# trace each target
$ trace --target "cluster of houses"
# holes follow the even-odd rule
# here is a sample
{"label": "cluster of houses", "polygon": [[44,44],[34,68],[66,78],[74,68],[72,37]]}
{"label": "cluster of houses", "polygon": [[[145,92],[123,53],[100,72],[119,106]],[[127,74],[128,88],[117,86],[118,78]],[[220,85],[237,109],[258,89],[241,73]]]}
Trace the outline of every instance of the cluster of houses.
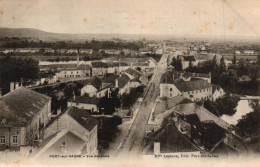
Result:
{"label": "cluster of houses", "polygon": [[[84,110],[78,108],[73,106],[68,107],[64,112],[52,113],[51,110],[51,98],[45,95],[26,88],[22,86],[16,86],[7,94],[1,97],[0,98],[0,151],[19,151],[30,157],[47,157],[50,155],[64,155],[68,154],[82,155],[80,154],[89,155],[98,155],[97,146],[97,130],[98,122]],[[16,85],[15,83],[10,86]]]}
{"label": "cluster of houses", "polygon": [[[83,77],[98,76],[102,76],[104,75],[113,73],[114,74],[118,74],[130,68],[135,69],[139,69],[140,71],[144,71],[148,73],[153,71],[156,65],[156,61],[154,59],[150,58],[123,58],[118,61],[96,61],[90,62],[83,64],[79,64],[79,56],[77,56],[77,64],[64,64],[58,63],[60,64],[39,65],[41,71],[47,71],[51,70],[57,73],[56,74],[52,79],[54,82],[61,79],[68,78],[78,78]],[[46,78],[43,80],[52,80],[50,79]]]}
{"label": "cluster of houses", "polygon": [[[165,145],[165,141],[160,141],[160,136],[168,129],[166,128],[160,133],[162,127],[165,128],[165,123],[173,125],[173,130],[177,128],[178,134],[176,131],[174,135],[184,138],[181,145],[183,147],[179,151],[177,146],[169,150],[168,148],[169,153],[172,152],[182,152],[186,150],[188,151],[207,152],[214,153],[214,151],[221,147],[222,151],[242,153],[246,152],[247,150],[242,141],[233,131],[235,127],[229,124],[220,118],[211,113],[207,109],[200,105],[198,105],[189,99],[181,95],[179,95],[174,97],[163,100],[158,100],[150,116],[147,126],[147,133],[152,133],[148,136],[152,136],[150,140],[154,140],[155,147],[157,150],[160,149],[160,144]],[[170,142],[177,142],[170,139],[166,139]],[[172,133],[168,132],[168,136]],[[155,139],[159,138],[159,140]]]}
{"label": "cluster of houses", "polygon": [[[56,53],[57,54],[74,54],[78,53],[78,49],[61,49],[43,48],[8,48],[4,49],[1,49],[0,52],[7,54],[8,53],[37,53],[52,54]],[[148,49],[150,48],[140,48],[139,52],[138,50],[125,49],[125,48],[123,49],[99,49],[98,52],[103,52],[108,55],[122,55],[120,54],[135,56],[141,54],[141,55],[153,53]],[[87,54],[91,55],[93,53],[93,49],[79,49],[79,53],[82,54]]]}
{"label": "cluster of houses", "polygon": [[[210,100],[215,101],[225,94],[224,90],[219,86],[211,84],[211,74],[201,73],[178,72],[169,70],[162,75],[160,83],[160,99],[157,99],[150,115],[147,127],[147,131],[148,135],[146,140],[151,144],[154,143],[154,151],[160,154],[162,150],[170,150],[168,149],[164,149],[160,147],[161,143],[164,148],[166,141],[160,136],[167,132],[169,136],[170,134],[167,129],[173,126],[172,130],[176,129],[175,135],[181,134],[186,137],[182,143],[183,148],[174,147],[170,152],[182,151],[186,149],[189,151],[201,152],[210,152],[212,153],[220,147],[229,148],[224,151],[237,152],[239,153],[248,151],[247,150],[240,137],[234,132],[235,127],[229,124],[217,116],[208,111],[203,105],[203,103],[196,103],[205,100]],[[170,139],[166,140],[170,142],[177,142]],[[167,122],[169,126],[166,126]]]}
{"label": "cluster of houses", "polygon": [[125,94],[129,94],[131,89],[131,88],[135,88],[139,86],[144,86],[148,84],[148,77],[143,73],[137,70],[129,68],[121,73],[122,74],[108,74],[106,75],[102,78],[95,76],[90,79],[84,81],[83,86],[81,89],[81,96],[74,97],[68,100],[68,106],[75,106],[82,109],[88,110],[91,112],[99,112],[98,103],[99,105],[100,98],[105,97],[106,95],[110,97],[112,91],[118,90],[118,95],[121,96]]}
{"label": "cluster of houses", "polygon": [[175,97],[181,95],[193,101],[198,101],[205,100],[209,99],[214,101],[225,94],[224,90],[221,87],[211,84],[211,74],[201,73],[178,72],[177,72],[173,70],[169,71],[168,71],[162,75],[160,83],[160,97],[165,97],[170,98]]}
{"label": "cluster of houses", "polygon": [[107,74],[102,78],[95,76],[85,80],[81,92],[81,96],[75,96],[67,101],[67,109],[61,112],[60,110],[52,114],[51,105],[51,98],[43,94],[34,91],[19,85],[19,83],[10,83],[10,93],[0,97],[0,150],[21,151],[27,155],[33,157],[38,157],[49,156],[50,154],[57,155],[62,155],[68,153],[78,155],[97,155],[97,141],[98,121],[89,114],[94,113],[98,113],[99,111],[98,105],[101,98],[107,95],[110,96],[112,91],[118,89],[119,96],[121,95],[129,93],[131,88],[135,88],[142,85],[147,85],[148,81],[147,77],[143,72],[130,68],[129,68],[119,74]]}

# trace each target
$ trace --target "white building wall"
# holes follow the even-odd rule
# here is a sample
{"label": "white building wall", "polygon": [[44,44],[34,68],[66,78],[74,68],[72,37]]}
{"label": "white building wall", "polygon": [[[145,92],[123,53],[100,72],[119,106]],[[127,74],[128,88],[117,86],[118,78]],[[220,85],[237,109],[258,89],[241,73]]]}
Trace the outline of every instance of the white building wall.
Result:
{"label": "white building wall", "polygon": [[[82,138],[86,141],[87,147],[88,147],[87,150],[90,150],[91,145],[93,147],[93,151],[92,152],[88,152],[89,155],[93,155],[96,151],[97,149],[97,145],[95,148],[93,144],[96,143],[97,143],[97,137],[94,136],[97,136],[97,126],[90,131],[92,132],[90,132],[82,126],[76,121],[67,114],[63,114],[60,118],[57,118],[49,127],[44,130],[43,135],[43,139],[47,139],[47,138],[64,129],[66,129],[73,132],[74,133],[78,136]],[[90,138],[91,137],[90,134],[92,133],[94,137]]]}
{"label": "white building wall", "polygon": [[87,93],[90,97],[94,97],[98,95],[97,94],[98,91],[94,86],[90,85],[85,85],[81,90],[81,96],[82,96]]}
{"label": "white building wall", "polygon": [[93,104],[79,103],[72,102],[68,102],[67,105],[68,107],[73,106],[74,106],[81,109],[91,110],[93,112],[98,112],[98,108],[97,105]]}
{"label": "white building wall", "polygon": [[[187,98],[192,100],[197,101],[209,99],[211,100],[212,98],[212,87],[209,87],[209,88],[198,90],[186,92],[182,92],[182,95]],[[190,97],[193,96],[193,98]]]}
{"label": "white building wall", "polygon": [[85,73],[81,70],[68,70],[64,71],[60,71],[59,73],[56,73],[56,75],[58,79],[65,78],[81,77],[83,77],[85,76]]}
{"label": "white building wall", "polygon": [[175,85],[171,84],[160,84],[160,97],[167,97],[169,98],[177,96],[181,94],[181,92],[177,89]]}

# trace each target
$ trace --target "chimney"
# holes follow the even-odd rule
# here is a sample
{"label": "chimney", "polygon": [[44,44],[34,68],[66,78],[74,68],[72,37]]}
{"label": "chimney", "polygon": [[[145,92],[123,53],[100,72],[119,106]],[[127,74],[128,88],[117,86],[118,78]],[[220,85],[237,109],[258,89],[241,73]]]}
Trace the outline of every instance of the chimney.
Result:
{"label": "chimney", "polygon": [[118,77],[115,81],[115,88],[118,88],[119,87],[118,82]]}
{"label": "chimney", "polygon": [[160,154],[160,142],[154,142],[154,154]]}
{"label": "chimney", "polygon": [[66,154],[66,143],[64,142],[62,142],[60,148],[62,154]]}
{"label": "chimney", "polygon": [[57,116],[61,114],[61,108],[60,106],[57,110]]}
{"label": "chimney", "polygon": [[14,82],[10,82],[10,91],[11,93],[14,89]]}
{"label": "chimney", "polygon": [[23,86],[23,78],[21,78],[21,86]]}
{"label": "chimney", "polygon": [[19,88],[19,82],[15,82],[15,89]]}
{"label": "chimney", "polygon": [[79,65],[79,50],[78,48],[77,59],[77,68]]}

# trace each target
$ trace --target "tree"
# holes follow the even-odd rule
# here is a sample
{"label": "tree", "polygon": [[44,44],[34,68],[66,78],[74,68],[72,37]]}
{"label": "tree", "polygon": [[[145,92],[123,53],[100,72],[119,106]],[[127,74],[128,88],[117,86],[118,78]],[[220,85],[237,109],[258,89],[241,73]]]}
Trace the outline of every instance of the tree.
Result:
{"label": "tree", "polygon": [[253,136],[251,135],[255,134],[259,135],[259,131],[260,113],[260,107],[258,102],[252,101],[251,104],[252,109],[253,107],[253,112],[251,112],[241,117],[243,118],[239,120],[236,126],[240,129],[240,133],[245,136]]}
{"label": "tree", "polygon": [[240,59],[237,66],[237,72],[238,76],[248,75],[248,68],[247,63],[245,59]]}
{"label": "tree", "polygon": [[172,63],[171,64],[174,68],[176,71],[182,71],[183,70],[182,67],[182,63],[180,57],[179,59],[179,55],[176,60],[175,56],[172,60]]}
{"label": "tree", "polygon": [[141,67],[137,67],[136,70],[141,71]]}
{"label": "tree", "polygon": [[223,73],[226,69],[224,58],[223,56],[220,61],[219,70],[219,74]]}
{"label": "tree", "polygon": [[40,70],[39,71],[38,61],[35,60],[30,58],[23,58],[25,59],[19,58],[12,58],[9,56],[4,57],[6,58],[1,58],[0,69],[0,86],[3,90],[2,94],[9,92],[10,88],[9,89],[10,82],[19,82],[23,77],[23,83],[26,84],[31,84],[33,80],[35,80],[39,78],[39,74]]}
{"label": "tree", "polygon": [[236,55],[234,55],[232,60],[232,64],[235,65],[236,65],[237,61],[236,59]]}
{"label": "tree", "polygon": [[110,92],[112,93],[108,94],[108,91],[105,96],[100,99],[99,108],[103,109],[103,113],[106,115],[111,115],[115,112],[115,108],[119,107],[120,103],[120,102],[117,95],[118,93],[118,89],[115,90]]}
{"label": "tree", "polygon": [[258,74],[260,69],[258,65],[253,65],[249,67],[249,75],[252,81],[255,82],[258,77]]}
{"label": "tree", "polygon": [[80,82],[74,82],[76,83],[71,83],[66,85],[64,89],[64,93],[65,97],[69,98],[75,95],[76,96],[80,96],[81,91],[80,93],[80,91],[83,86]]}
{"label": "tree", "polygon": [[221,88],[222,86],[226,91],[230,91],[234,90],[234,88],[237,83],[238,79],[237,74],[235,70],[228,70],[227,72],[223,72],[220,76],[221,80],[220,81]]}
{"label": "tree", "polygon": [[120,51],[120,56],[124,57],[125,55],[124,51]]}

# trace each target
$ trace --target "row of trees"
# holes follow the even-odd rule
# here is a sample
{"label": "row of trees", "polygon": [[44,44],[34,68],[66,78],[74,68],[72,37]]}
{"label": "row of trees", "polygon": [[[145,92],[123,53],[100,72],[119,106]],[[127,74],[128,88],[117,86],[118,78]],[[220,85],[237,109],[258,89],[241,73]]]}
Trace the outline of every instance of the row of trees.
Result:
{"label": "row of trees", "polygon": [[2,88],[3,94],[8,93],[10,89],[10,82],[21,82],[21,80],[23,81],[23,85],[25,85],[29,84],[35,80],[39,78],[39,72],[38,61],[35,60],[30,58],[24,58],[26,59],[18,58],[11,58],[10,56],[6,56],[6,57],[0,59],[0,87]]}
{"label": "row of trees", "polygon": [[[224,57],[221,58],[219,64],[216,58],[216,56],[211,60],[209,60],[199,64],[198,66],[192,66],[191,62],[189,66],[185,71],[189,72],[202,73],[209,73],[210,71],[212,78],[212,83],[219,85],[225,89],[227,91],[232,92],[236,92],[241,90],[247,88],[246,91],[255,92],[256,94],[256,91],[257,87],[252,87],[252,85],[256,85],[258,84],[257,79],[259,77],[260,65],[259,60],[256,64],[251,64],[244,59],[240,59],[239,61],[236,60],[236,56],[233,57],[232,64],[227,67],[226,66],[225,62]],[[183,71],[182,66],[181,59],[179,58],[173,58],[171,65],[173,66],[176,71]],[[238,82],[239,77],[243,77],[241,76],[247,76],[251,79],[245,83]]]}
{"label": "row of trees", "polygon": [[30,41],[26,40],[14,42],[8,42],[2,45],[3,48],[45,48],[62,49],[66,49],[64,48],[71,49],[79,49],[77,48],[84,49],[124,49],[138,50],[143,47],[144,47],[144,43],[140,41],[127,42],[109,41],[101,41],[93,40],[89,42],[87,41],[84,43],[74,43],[71,41],[67,41],[49,42],[45,42],[41,41],[37,42],[33,41],[34,40]]}

